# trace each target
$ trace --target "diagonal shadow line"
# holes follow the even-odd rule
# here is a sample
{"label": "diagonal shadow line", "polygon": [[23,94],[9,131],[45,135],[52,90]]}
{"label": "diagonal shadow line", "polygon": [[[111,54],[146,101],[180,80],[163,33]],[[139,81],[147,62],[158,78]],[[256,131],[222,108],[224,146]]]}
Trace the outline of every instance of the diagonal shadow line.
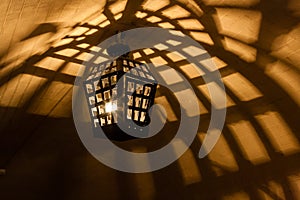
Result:
{"label": "diagonal shadow line", "polygon": [[[31,57],[22,65],[20,65],[20,68],[16,71],[13,72],[13,76],[17,76],[19,74],[23,74],[25,73],[39,76],[40,77],[45,77],[48,79],[46,83],[41,86],[35,93],[25,104],[21,109],[21,112],[20,112],[13,114],[15,115],[14,119],[22,118],[24,112],[25,114],[27,109],[30,106],[31,102],[35,101],[37,97],[49,87],[50,83],[51,83],[56,80],[56,81],[69,82],[73,81],[73,77],[71,76],[61,74],[60,71],[71,61],[79,63],[79,60],[74,58],[82,53],[82,51],[80,51],[76,54],[70,57],[55,55],[55,52],[68,48],[76,47],[76,45],[82,43],[87,42],[91,42],[91,37],[92,39],[94,35],[99,37],[99,33],[97,31],[96,33],[91,35],[82,41],[73,41],[68,44],[62,45],[58,47],[54,48],[53,47],[51,48],[43,54],[39,56],[35,55]],[[49,56],[52,57],[57,57],[61,59],[66,61],[61,65],[57,71],[53,71],[52,73],[48,73],[52,70],[44,70],[40,68],[34,66],[34,64]],[[93,41],[90,45],[95,44]],[[4,82],[6,81],[2,81],[2,85]],[[75,25],[74,29],[77,27]],[[68,93],[66,91],[65,95]],[[54,106],[52,109],[56,108]],[[81,60],[80,63],[82,62]]]}
{"label": "diagonal shadow line", "polygon": [[[28,142],[36,133],[40,126],[41,127],[44,121],[45,122],[49,117],[49,116],[51,113],[70,91],[72,91],[72,88],[70,88],[63,96],[52,108],[48,114],[44,116],[40,116],[40,119],[37,124],[33,127],[32,128],[29,135],[27,135],[22,142],[18,144],[18,146],[15,151],[13,151],[9,158],[8,158],[3,162],[0,164],[3,166],[7,166],[11,160],[16,156],[19,151],[23,149],[23,148]],[[16,110],[15,113],[17,112]]]}
{"label": "diagonal shadow line", "polygon": [[218,33],[217,26],[216,28],[215,22],[211,15],[216,13],[216,12],[215,8],[208,6],[207,6],[201,1],[197,2],[196,0],[197,5],[203,10],[204,14],[202,18],[198,20],[204,25],[206,31],[209,35],[213,42],[216,46],[223,47],[222,38]]}
{"label": "diagonal shadow line", "polygon": [[[267,181],[274,180],[280,180],[285,177],[294,172],[294,171],[299,169],[300,162],[295,162],[295,160],[299,159],[299,154],[295,154],[287,157],[282,157],[278,160],[254,166],[255,165],[250,165],[243,169],[236,172],[229,173],[219,177],[213,177],[209,180],[200,182],[201,183],[196,183],[187,187],[188,192],[196,191],[200,193],[207,191],[212,191],[210,190],[214,188],[218,188],[217,192],[221,195],[228,193],[233,193],[242,190],[250,185],[256,185],[263,184]],[[227,183],[235,183],[234,185],[230,185]],[[286,165],[289,168],[285,168]]]}
{"label": "diagonal shadow line", "polygon": [[285,193],[285,198],[288,199],[296,199],[299,197],[297,197],[298,195],[292,192],[291,188],[292,188],[290,183],[287,177],[283,177],[279,182],[280,182],[283,189],[284,195]]}
{"label": "diagonal shadow line", "polygon": [[110,11],[109,7],[112,3],[111,4],[109,3],[107,4],[106,4],[104,8],[103,13],[111,23],[116,23],[116,21],[114,17],[114,14]]}
{"label": "diagonal shadow line", "polygon": [[[165,90],[165,93],[164,93],[166,97],[168,102],[170,103],[171,107],[177,107],[177,105],[174,101],[173,102],[171,97],[174,97],[174,94],[168,90]],[[139,51],[139,52],[145,60],[147,63],[151,63],[150,59],[147,56],[143,51]],[[180,113],[175,111],[174,113],[177,119],[181,118],[180,117]]]}
{"label": "diagonal shadow line", "polygon": [[[278,105],[274,100],[278,99],[278,97],[286,97],[287,104],[285,105],[291,110],[292,110],[300,115],[300,111],[294,109],[299,107],[292,98],[288,97],[289,96],[285,90],[279,87],[277,83],[265,74],[263,70],[258,66],[254,63],[250,64],[240,59],[236,55],[221,48],[215,47],[211,47],[207,52],[214,52],[213,55],[217,55],[224,61],[234,68],[238,72],[245,77],[257,88],[261,91],[269,102],[273,102],[278,108],[279,112],[283,115],[285,119],[292,129],[300,130],[300,127],[296,120],[291,117],[287,110]],[[276,89],[276,94],[274,90],[274,89]],[[262,83],[263,80],[263,85]]]}
{"label": "diagonal shadow line", "polygon": [[[58,69],[59,70],[55,71],[52,77],[49,77],[49,74],[45,74],[49,71],[43,71],[36,67],[34,67],[30,64],[32,64],[37,60],[32,60],[28,59],[28,62],[23,66],[21,68],[22,71],[19,71],[13,75],[16,76],[25,72],[31,72],[34,76],[36,71],[37,72],[41,75],[41,73],[44,73],[44,77],[45,76],[48,78],[46,82],[46,83],[41,86],[35,91],[34,95],[30,97],[30,98],[22,107],[22,112],[14,114],[14,119],[18,119],[22,118],[22,114],[28,109],[31,104],[31,102],[34,102],[42,92],[44,92],[45,89],[49,87],[49,86],[54,80],[57,74],[59,74],[62,69],[69,63],[67,59],[65,61]],[[42,59],[47,57],[52,54],[54,48],[50,48],[50,49],[40,56],[38,60],[42,60]],[[72,56],[75,57],[81,54],[81,52],[80,52],[76,54]],[[10,124],[7,124],[6,127],[9,127]],[[37,56],[33,56],[34,59]],[[28,84],[27,87],[29,84],[28,82]]]}
{"label": "diagonal shadow line", "polygon": [[277,200],[285,200],[281,198],[277,195],[277,194],[272,191],[265,185],[261,185],[259,188],[271,197],[272,199]]}
{"label": "diagonal shadow line", "polygon": [[[219,35],[223,37],[226,37],[243,44],[249,46],[250,46],[256,49],[257,50],[257,54],[258,56],[262,56],[267,58],[272,61],[275,62],[278,60],[283,63],[287,66],[294,72],[298,74],[300,74],[300,70],[297,66],[290,63],[285,60],[283,60],[280,58],[270,54],[270,50],[266,49],[263,48],[258,45],[257,42],[250,44],[247,43],[231,36],[223,34],[220,33]],[[263,68],[266,66],[262,66]]]}
{"label": "diagonal shadow line", "polygon": [[[241,102],[234,94],[231,90],[231,89],[226,87],[226,92],[233,100],[236,104],[236,106],[239,110],[241,114],[247,118],[255,130],[257,134],[257,135],[263,143],[266,150],[271,159],[276,159],[276,158],[278,155],[275,150],[273,146],[269,140],[263,128],[257,121],[254,117],[253,112],[252,114],[251,108],[247,107],[245,104],[241,104]],[[265,100],[265,98],[260,98],[263,100]]]}
{"label": "diagonal shadow line", "polygon": [[[124,13],[119,21],[121,23],[131,24],[134,20],[136,11],[137,11],[142,8],[143,3],[147,0],[127,0],[127,2],[125,8],[122,12]],[[125,13],[127,14],[124,14]]]}
{"label": "diagonal shadow line", "polygon": [[[41,55],[34,55],[30,57],[23,63],[16,67],[16,69],[11,72],[10,71],[10,76],[7,76],[0,80],[0,86],[6,83],[11,79],[15,77],[20,74],[24,73],[28,67],[28,66],[32,65],[32,66],[43,59],[47,57],[52,57],[57,58],[63,60],[70,60],[75,63],[81,64],[83,61],[78,59],[61,55],[55,53],[61,50],[63,50],[67,48],[76,49],[80,51],[81,52],[87,52],[91,54],[97,54],[82,48],[75,46],[77,45],[85,42],[90,40],[93,36],[98,36],[97,32],[96,34],[91,35],[84,40],[82,41],[76,41],[74,40],[67,44],[62,45],[57,47],[52,47],[50,48],[45,52]],[[94,43],[90,44],[94,46]],[[75,26],[74,29],[77,27],[79,26]]]}

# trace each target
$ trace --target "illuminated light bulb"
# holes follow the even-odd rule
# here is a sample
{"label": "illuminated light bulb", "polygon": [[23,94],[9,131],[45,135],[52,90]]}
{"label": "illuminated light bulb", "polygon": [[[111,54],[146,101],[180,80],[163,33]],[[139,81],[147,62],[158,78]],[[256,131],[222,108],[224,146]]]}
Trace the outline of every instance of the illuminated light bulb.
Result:
{"label": "illuminated light bulb", "polygon": [[112,104],[111,102],[107,103],[105,105],[105,111],[107,112],[111,112],[117,110],[117,105],[116,104]]}

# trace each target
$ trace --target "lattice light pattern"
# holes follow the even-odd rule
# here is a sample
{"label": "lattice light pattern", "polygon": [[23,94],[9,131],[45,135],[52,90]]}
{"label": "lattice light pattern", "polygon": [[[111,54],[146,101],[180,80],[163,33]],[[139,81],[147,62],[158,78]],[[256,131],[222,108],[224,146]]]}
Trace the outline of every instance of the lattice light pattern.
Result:
{"label": "lattice light pattern", "polygon": [[[140,128],[149,124],[150,120],[148,113],[149,109],[153,104],[157,85],[154,78],[146,64],[135,61],[122,56],[112,62],[104,62],[97,66],[93,67],[85,83],[84,81],[90,114],[93,124],[94,129],[114,125],[120,120],[128,124],[128,128]],[[123,75],[124,76],[121,83],[117,83]]]}

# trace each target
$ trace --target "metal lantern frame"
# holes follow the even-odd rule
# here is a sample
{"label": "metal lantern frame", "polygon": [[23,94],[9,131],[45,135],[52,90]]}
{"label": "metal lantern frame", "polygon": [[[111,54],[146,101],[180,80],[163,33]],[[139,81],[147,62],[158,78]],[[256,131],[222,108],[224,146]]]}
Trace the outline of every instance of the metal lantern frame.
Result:
{"label": "metal lantern frame", "polygon": [[101,127],[110,139],[122,137],[122,135],[126,135],[117,125],[118,121],[126,125],[129,130],[140,130],[141,132],[145,132],[145,128],[150,122],[150,118],[148,113],[151,106],[153,105],[156,91],[157,84],[154,77],[146,64],[131,59],[127,56],[121,56],[112,62],[108,61],[100,64],[91,68],[88,78],[84,81],[85,91],[88,102],[90,116],[93,124],[93,129],[95,134]]}

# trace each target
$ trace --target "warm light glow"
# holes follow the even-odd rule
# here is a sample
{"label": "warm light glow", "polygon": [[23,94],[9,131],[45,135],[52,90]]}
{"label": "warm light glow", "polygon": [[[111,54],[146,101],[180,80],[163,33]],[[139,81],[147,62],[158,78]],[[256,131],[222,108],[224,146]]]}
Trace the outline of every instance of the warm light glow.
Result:
{"label": "warm light glow", "polygon": [[105,110],[107,113],[110,112],[117,110],[117,108],[116,104],[112,104],[111,102],[107,103],[105,105]]}
{"label": "warm light glow", "polygon": [[300,105],[300,89],[299,91],[300,85],[300,76],[296,71],[292,70],[290,70],[288,65],[287,65],[283,62],[279,61],[267,64],[265,70],[265,74],[267,75],[277,83],[280,87],[284,89],[289,96],[299,105]]}
{"label": "warm light glow", "polygon": [[244,7],[248,8],[248,7],[256,5],[261,1],[259,0],[221,0],[223,1],[215,0],[203,0],[204,4],[208,6],[229,6]]}
{"label": "warm light glow", "polygon": [[37,62],[35,65],[37,67],[50,70],[55,71],[57,71],[65,62],[64,60],[52,57],[47,57]]}
{"label": "warm light glow", "polygon": [[224,47],[227,51],[231,52],[239,57],[243,60],[250,63],[256,61],[257,51],[254,47],[251,46],[237,40],[233,39],[232,39],[229,37],[224,37],[224,40],[222,40]]}
{"label": "warm light glow", "polygon": [[223,81],[228,88],[229,89],[234,92],[237,97],[242,101],[249,101],[263,96],[263,95],[257,87],[253,84],[245,77],[241,74],[237,72],[223,78]]}
{"label": "warm light glow", "polygon": [[216,14],[214,17],[219,33],[230,37],[245,43],[245,44],[249,44],[253,43],[257,41],[259,36],[262,18],[262,15],[260,11],[248,10],[243,9],[223,8],[216,8]]}
{"label": "warm light glow", "polygon": [[188,76],[191,79],[195,78],[200,77],[205,74],[204,73],[200,68],[199,68],[192,63],[190,64],[188,64],[180,66],[180,68],[184,74]]}
{"label": "warm light glow", "polygon": [[127,0],[120,0],[122,1],[117,1],[113,4],[109,6],[109,9],[112,13],[113,14],[115,15],[124,11],[126,6]]}
{"label": "warm light glow", "polygon": [[202,30],[206,29],[204,27],[198,20],[194,19],[182,19],[177,21],[180,26],[185,29],[191,30],[195,29],[193,30]]}
{"label": "warm light glow", "polygon": [[59,51],[55,52],[55,54],[68,57],[71,57],[75,55],[81,51],[74,49],[70,48],[66,48],[64,49],[63,49]]}
{"label": "warm light glow", "polygon": [[[212,169],[216,174],[217,176],[221,176],[225,174],[227,170],[227,172],[234,172],[239,170],[239,167],[236,159],[235,158],[231,148],[230,149],[230,145],[226,139],[222,133],[218,141],[211,152],[209,153],[208,158],[212,164],[213,162],[214,164],[212,168]],[[203,142],[204,138],[206,134],[207,133],[199,132],[197,136],[200,141]]]}
{"label": "warm light glow", "polygon": [[167,10],[162,11],[162,14],[167,17],[171,19],[177,19],[181,18],[188,17],[191,15],[190,12],[189,12],[180,6],[179,5],[175,5],[171,7],[166,9]]}
{"label": "warm light glow", "polygon": [[[169,101],[168,100],[165,96],[160,96],[162,97],[156,97],[155,99],[155,103],[160,105],[164,107],[166,111],[166,113],[167,115],[163,117],[167,117],[167,120],[173,122],[178,120],[171,106]],[[161,118],[160,120],[162,120]]]}
{"label": "warm light glow", "polygon": [[[201,181],[202,178],[201,175],[199,168],[197,166],[197,161],[193,155],[192,151],[189,148],[180,158],[178,161],[178,165],[181,170],[181,175],[185,185],[189,185],[194,184]],[[180,139],[176,139],[172,144],[173,148],[175,154],[180,154],[176,150],[180,149],[179,146],[182,148],[187,148],[185,143],[181,140]]]}
{"label": "warm light glow", "polygon": [[163,23],[159,23],[158,25],[163,28],[168,29],[174,29],[175,27],[175,26],[168,22],[161,22]]}
{"label": "warm light glow", "polygon": [[200,42],[205,43],[209,45],[214,45],[214,43],[212,39],[211,38],[208,33],[200,32],[191,31],[190,34],[194,39]]}
{"label": "warm light glow", "polygon": [[150,16],[152,17],[148,17],[146,20],[152,23],[156,23],[161,21],[162,19],[158,17],[154,16]]}
{"label": "warm light glow", "polygon": [[152,11],[154,12],[159,10],[170,4],[170,1],[168,0],[148,0],[144,2],[142,8],[143,6],[143,10],[147,10]]}
{"label": "warm light glow", "polygon": [[[233,136],[236,140],[239,145],[244,156],[244,157],[252,163],[256,165],[256,164],[260,164],[265,162],[270,161],[270,159],[262,141],[261,140],[258,135],[254,128],[249,121],[245,120],[241,120],[235,123],[228,124],[229,129],[230,129]],[[242,116],[239,117],[242,118]]]}
{"label": "warm light glow", "polygon": [[183,81],[183,80],[177,71],[173,69],[166,69],[168,70],[164,70],[158,73],[160,74],[160,75],[163,79],[167,85],[170,85],[178,83]]}
{"label": "warm light glow", "polygon": [[41,77],[31,75],[27,74],[21,74],[13,78],[6,83],[1,86],[0,87],[0,107],[22,107],[34,94],[46,81],[46,79]]}
{"label": "warm light glow", "polygon": [[300,152],[300,145],[296,137],[293,133],[289,126],[287,125],[281,115],[277,112],[273,111],[271,111],[255,116],[255,117],[259,124],[261,124],[261,125],[274,148],[277,152],[280,152],[285,155],[288,155]]}
{"label": "warm light glow", "polygon": [[[203,95],[211,102],[212,106],[213,106],[217,109],[222,109],[226,107],[230,107],[235,105],[234,101],[228,96],[225,92],[218,84],[214,82],[211,82],[205,85],[202,85],[198,86],[198,88]],[[212,99],[208,89],[210,86],[210,90],[215,92],[215,98]],[[224,102],[218,100],[222,98],[222,95],[226,95],[226,105],[224,105]]]}
{"label": "warm light glow", "polygon": [[76,27],[69,36],[80,36],[87,32],[88,30],[89,32],[89,28],[85,27]]}

